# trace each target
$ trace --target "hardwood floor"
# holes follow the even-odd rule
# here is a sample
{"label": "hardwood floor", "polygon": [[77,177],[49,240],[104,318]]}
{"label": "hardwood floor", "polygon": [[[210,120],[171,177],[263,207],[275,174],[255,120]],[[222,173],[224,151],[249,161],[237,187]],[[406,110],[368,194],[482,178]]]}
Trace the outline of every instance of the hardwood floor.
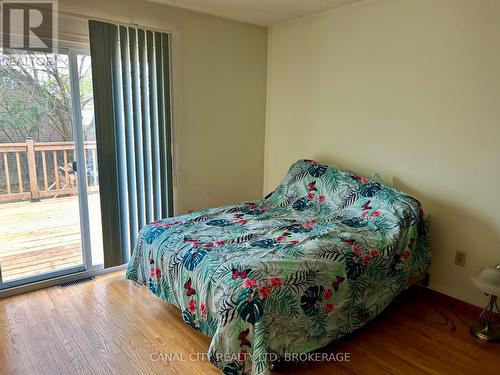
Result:
{"label": "hardwood floor", "polygon": [[[205,353],[211,340],[184,324],[177,309],[153,296],[145,287],[140,287],[124,279],[123,271],[98,277],[96,281],[63,289],[55,287],[0,300],[0,374],[124,374],[221,374],[205,358],[201,361],[158,361],[158,353],[175,353],[186,358],[193,352]],[[378,318],[356,333],[341,341],[330,345],[319,351],[331,353],[350,353],[350,362],[319,362],[290,366],[285,370],[292,374],[486,374],[498,374],[500,366],[500,344],[486,344],[469,337],[468,327],[478,315],[477,308],[416,286],[405,293]]]}

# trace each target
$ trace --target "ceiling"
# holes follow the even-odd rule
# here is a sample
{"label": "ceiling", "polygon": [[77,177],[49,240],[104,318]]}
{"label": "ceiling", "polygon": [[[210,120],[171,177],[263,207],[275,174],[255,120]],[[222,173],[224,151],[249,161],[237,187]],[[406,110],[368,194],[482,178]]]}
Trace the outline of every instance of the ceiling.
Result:
{"label": "ceiling", "polygon": [[363,0],[149,0],[155,2],[165,4],[209,14],[263,26],[269,26],[308,15],[358,2]]}

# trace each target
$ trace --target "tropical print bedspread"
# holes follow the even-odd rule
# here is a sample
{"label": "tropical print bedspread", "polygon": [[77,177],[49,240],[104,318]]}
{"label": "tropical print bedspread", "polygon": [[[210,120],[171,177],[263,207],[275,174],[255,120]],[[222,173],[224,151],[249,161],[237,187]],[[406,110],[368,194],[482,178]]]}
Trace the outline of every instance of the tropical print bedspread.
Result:
{"label": "tropical print bedspread", "polygon": [[146,225],[141,231],[128,268],[127,278],[146,285],[159,297],[177,306],[187,324],[213,338],[209,350],[209,360],[226,374],[270,374],[271,358],[313,351],[359,328],[376,316],[402,291],[408,279],[423,273],[430,264],[429,238],[421,206],[417,200],[391,187],[333,167],[302,159],[293,164],[283,182],[266,199],[218,208],[166,219]]}

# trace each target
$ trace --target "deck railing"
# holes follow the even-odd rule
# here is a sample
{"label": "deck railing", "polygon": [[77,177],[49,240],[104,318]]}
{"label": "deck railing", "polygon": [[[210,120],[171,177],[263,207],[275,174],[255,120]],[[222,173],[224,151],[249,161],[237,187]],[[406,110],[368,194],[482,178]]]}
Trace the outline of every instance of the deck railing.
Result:
{"label": "deck railing", "polygon": [[96,147],[95,141],[84,142],[84,151],[87,169],[85,173],[75,172],[72,167],[75,153],[73,142],[34,142],[32,138],[27,138],[25,143],[0,143],[0,159],[3,164],[4,184],[5,188],[0,190],[0,202],[27,199],[37,200],[41,198],[73,194],[77,194],[77,186],[76,181],[77,175],[85,175],[88,192],[98,191]]}

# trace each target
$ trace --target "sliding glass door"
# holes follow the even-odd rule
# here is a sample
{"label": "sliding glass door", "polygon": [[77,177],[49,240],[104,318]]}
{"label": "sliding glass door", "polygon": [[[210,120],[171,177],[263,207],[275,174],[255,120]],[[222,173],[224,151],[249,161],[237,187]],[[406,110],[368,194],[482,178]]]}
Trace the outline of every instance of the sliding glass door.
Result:
{"label": "sliding glass door", "polygon": [[65,49],[53,54],[0,50],[0,173],[0,289],[7,288],[99,267],[103,263],[98,173],[90,57],[86,51]]}

